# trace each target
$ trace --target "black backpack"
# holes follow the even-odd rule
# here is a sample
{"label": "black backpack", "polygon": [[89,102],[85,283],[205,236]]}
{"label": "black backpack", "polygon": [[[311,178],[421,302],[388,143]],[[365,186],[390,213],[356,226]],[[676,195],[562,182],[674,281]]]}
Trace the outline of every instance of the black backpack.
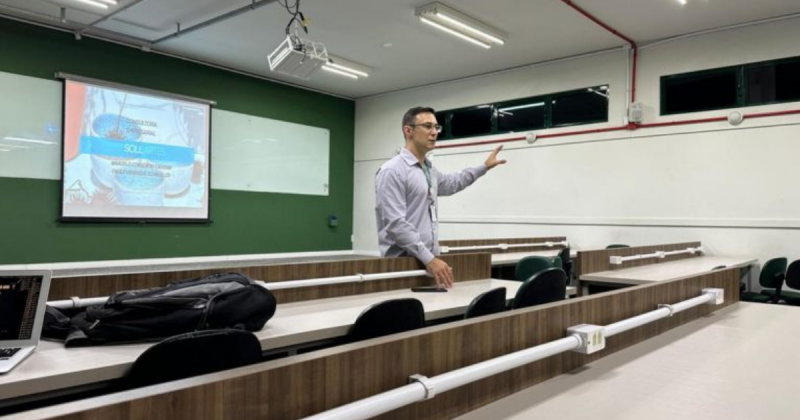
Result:
{"label": "black backpack", "polygon": [[276,309],[276,301],[271,292],[240,273],[220,273],[204,277],[183,280],[158,288],[119,292],[110,297],[103,305],[90,306],[84,311],[73,316],[71,320],[72,327],[65,341],[66,347],[156,341],[179,334],[199,330],[233,328],[251,331],[259,331],[273,315]]}

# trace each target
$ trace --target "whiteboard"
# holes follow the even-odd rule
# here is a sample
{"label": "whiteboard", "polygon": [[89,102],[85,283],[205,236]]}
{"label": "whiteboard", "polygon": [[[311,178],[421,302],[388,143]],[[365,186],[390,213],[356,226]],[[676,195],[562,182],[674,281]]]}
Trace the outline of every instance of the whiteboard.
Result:
{"label": "whiteboard", "polygon": [[327,196],[329,192],[329,130],[215,109],[212,110],[211,183],[212,189],[262,192],[284,193]]}
{"label": "whiteboard", "polygon": [[44,179],[56,180],[61,178],[62,83],[58,81],[48,80],[0,72],[0,177]]}

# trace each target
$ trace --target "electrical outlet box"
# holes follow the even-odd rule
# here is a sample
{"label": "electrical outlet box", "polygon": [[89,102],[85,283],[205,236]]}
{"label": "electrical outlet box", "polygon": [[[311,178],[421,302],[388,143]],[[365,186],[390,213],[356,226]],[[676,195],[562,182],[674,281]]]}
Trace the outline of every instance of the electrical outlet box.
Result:
{"label": "electrical outlet box", "polygon": [[334,227],[338,226],[338,220],[337,216],[333,215],[329,215],[328,220],[328,226],[330,227]]}
{"label": "electrical outlet box", "polygon": [[714,295],[714,300],[711,301],[710,304],[717,305],[724,303],[724,289],[718,288],[705,288],[707,289],[702,289],[702,293],[705,294],[710,293]]}
{"label": "electrical outlet box", "polygon": [[590,324],[581,324],[567,329],[567,335],[577,335],[581,340],[581,346],[573,351],[584,354],[591,354],[604,349],[605,347],[605,331],[604,327]]}
{"label": "electrical outlet box", "polygon": [[644,110],[644,105],[640,102],[636,102],[631,104],[629,108],[628,119],[630,123],[634,123],[638,124],[643,122]]}

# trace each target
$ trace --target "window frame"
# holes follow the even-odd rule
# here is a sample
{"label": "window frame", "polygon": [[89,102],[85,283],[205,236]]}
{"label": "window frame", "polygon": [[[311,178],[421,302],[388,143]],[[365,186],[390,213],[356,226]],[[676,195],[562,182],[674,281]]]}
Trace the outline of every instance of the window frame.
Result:
{"label": "window frame", "polygon": [[[588,121],[584,121],[554,126],[552,123],[552,101],[562,97],[576,94],[586,92],[590,89],[598,90],[602,87],[610,88],[610,84],[606,83],[601,85],[589,86],[584,88],[527,97],[506,100],[437,111],[436,113],[445,116],[445,122],[438,121],[443,126],[443,130],[438,139],[440,141],[458,140],[491,135],[497,135],[548,129],[553,128],[601,123],[609,121],[608,113],[609,109],[608,102],[606,103],[605,118]],[[499,130],[498,115],[498,109],[505,107],[527,103],[530,102],[544,102],[544,127],[534,127],[526,128],[513,131]],[[455,112],[487,108],[491,108],[491,129],[489,133],[481,134],[477,134],[472,136],[458,137],[453,136],[452,126],[453,114]]]}

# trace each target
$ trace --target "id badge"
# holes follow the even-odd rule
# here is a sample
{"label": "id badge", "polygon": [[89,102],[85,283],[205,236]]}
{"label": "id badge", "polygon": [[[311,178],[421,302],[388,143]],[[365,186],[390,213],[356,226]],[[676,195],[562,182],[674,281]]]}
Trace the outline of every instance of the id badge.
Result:
{"label": "id badge", "polygon": [[431,215],[431,219],[433,222],[437,222],[438,219],[435,205],[431,205],[430,208]]}

